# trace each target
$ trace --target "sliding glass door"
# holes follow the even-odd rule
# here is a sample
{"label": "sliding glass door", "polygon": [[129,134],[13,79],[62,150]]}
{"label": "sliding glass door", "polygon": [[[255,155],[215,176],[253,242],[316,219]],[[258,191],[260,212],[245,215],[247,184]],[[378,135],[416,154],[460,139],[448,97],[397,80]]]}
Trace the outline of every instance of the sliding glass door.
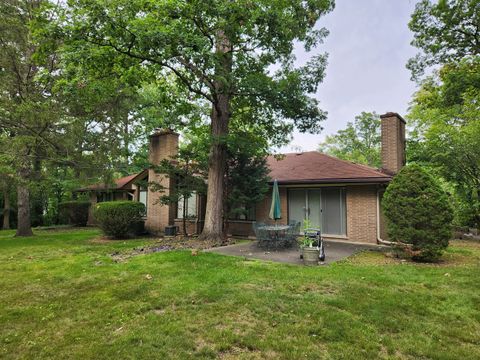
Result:
{"label": "sliding glass door", "polygon": [[345,189],[341,188],[326,188],[317,189],[292,189],[288,191],[289,207],[289,221],[301,222],[303,227],[303,220],[308,219],[313,228],[320,228],[323,234],[340,235],[346,235],[346,220]]}

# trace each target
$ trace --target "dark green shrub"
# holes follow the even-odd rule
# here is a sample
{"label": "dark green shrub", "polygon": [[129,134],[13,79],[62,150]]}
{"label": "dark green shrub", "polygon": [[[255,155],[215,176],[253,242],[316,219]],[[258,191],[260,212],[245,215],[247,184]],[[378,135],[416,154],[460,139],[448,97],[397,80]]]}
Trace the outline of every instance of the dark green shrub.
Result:
{"label": "dark green shrub", "polygon": [[388,234],[391,240],[398,244],[397,249],[405,255],[411,256],[413,260],[422,261],[436,261],[447,247],[452,234],[452,226],[453,212],[449,204],[447,196],[435,179],[419,166],[414,164],[405,167],[397,174],[389,185],[384,195],[382,203],[384,213],[387,219]]}
{"label": "dark green shrub", "polygon": [[86,226],[88,219],[88,214],[90,206],[90,202],[86,201],[69,201],[63,202],[58,204],[59,212],[59,218],[62,219],[62,222],[73,226]]}
{"label": "dark green shrub", "polygon": [[102,230],[106,235],[116,238],[124,238],[138,233],[140,224],[145,213],[145,205],[139,202],[129,201],[113,201],[99,203],[95,206],[94,213],[95,219]]}

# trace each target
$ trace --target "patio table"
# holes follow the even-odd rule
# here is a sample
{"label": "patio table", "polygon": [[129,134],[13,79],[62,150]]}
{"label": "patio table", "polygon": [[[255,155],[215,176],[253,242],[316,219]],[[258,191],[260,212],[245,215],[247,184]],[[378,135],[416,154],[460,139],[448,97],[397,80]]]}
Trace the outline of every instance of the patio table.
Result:
{"label": "patio table", "polygon": [[[258,231],[257,237],[258,243],[260,247],[270,248],[289,247],[293,244],[293,240],[290,231],[294,228],[289,225],[263,225],[258,227],[259,233]],[[260,235],[262,233],[266,235],[265,237]]]}

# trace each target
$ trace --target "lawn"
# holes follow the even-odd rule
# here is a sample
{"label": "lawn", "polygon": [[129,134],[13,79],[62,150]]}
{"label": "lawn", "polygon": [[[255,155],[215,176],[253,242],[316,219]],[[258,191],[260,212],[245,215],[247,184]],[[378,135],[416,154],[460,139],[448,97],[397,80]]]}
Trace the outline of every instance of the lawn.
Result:
{"label": "lawn", "polygon": [[448,250],[443,264],[433,265],[405,264],[374,252],[361,253],[348,260],[324,267],[311,268],[248,260],[208,253],[192,256],[191,251],[174,251],[135,256],[116,263],[111,255],[118,252],[127,254],[132,248],[154,240],[100,241],[96,229],[37,231],[34,238],[13,238],[13,232],[0,231],[0,359],[55,359],[211,359],[364,359],[480,359],[480,244],[455,241]]}

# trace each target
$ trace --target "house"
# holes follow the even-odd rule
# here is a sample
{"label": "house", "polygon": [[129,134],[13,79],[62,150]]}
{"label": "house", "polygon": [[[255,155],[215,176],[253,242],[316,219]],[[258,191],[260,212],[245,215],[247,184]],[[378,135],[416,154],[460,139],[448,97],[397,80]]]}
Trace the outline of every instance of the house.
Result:
{"label": "house", "polygon": [[[399,114],[390,112],[381,116],[381,146],[382,168],[378,169],[346,161],[315,151],[285,154],[281,157],[270,156],[267,160],[271,179],[277,179],[281,198],[282,218],[277,223],[285,224],[309,219],[313,227],[320,227],[325,238],[365,243],[378,243],[387,238],[380,205],[383,194],[389,182],[405,163],[405,121]],[[151,232],[162,233],[166,226],[181,225],[182,205],[163,205],[158,202],[159,193],[139,183],[158,182],[163,186],[167,195],[174,184],[172,180],[150,169],[137,174],[118,179],[113,186],[107,187],[95,185],[81,190],[89,192],[92,204],[106,200],[129,199],[142,202],[146,205],[147,211],[145,227]],[[229,231],[232,235],[253,236],[253,221],[267,221],[271,200],[271,191],[263,201],[252,205],[247,214],[229,220]],[[179,135],[171,130],[159,130],[149,137],[149,159],[152,164],[157,164],[164,159],[169,159],[177,155]],[[194,195],[187,201],[188,233],[198,233],[202,230],[206,202],[203,196]],[[93,217],[88,220],[93,223]]]}

